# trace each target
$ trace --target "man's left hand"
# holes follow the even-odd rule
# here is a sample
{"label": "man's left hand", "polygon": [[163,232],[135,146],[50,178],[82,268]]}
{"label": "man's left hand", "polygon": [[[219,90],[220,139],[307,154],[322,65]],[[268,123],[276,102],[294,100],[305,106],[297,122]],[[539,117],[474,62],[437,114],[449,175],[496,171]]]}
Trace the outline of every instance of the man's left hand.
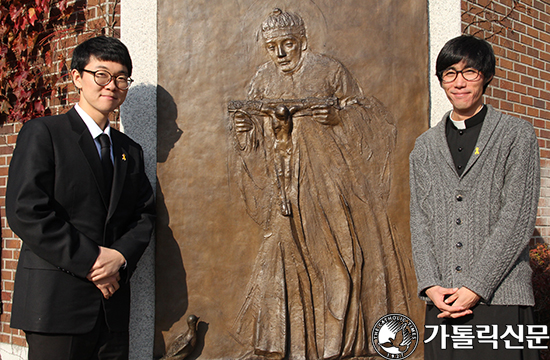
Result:
{"label": "man's left hand", "polygon": [[479,301],[481,297],[471,290],[465,287],[461,287],[460,289],[446,299],[445,302],[447,304],[452,304],[453,306],[457,306],[467,309],[462,311],[454,312],[444,311],[439,314],[437,318],[458,318],[472,313],[471,308],[475,306]]}
{"label": "man's left hand", "polygon": [[126,261],[124,257],[119,251],[112,249],[99,246],[99,254],[94,264],[87,275],[87,279],[93,282],[96,282],[107,278],[117,274],[120,269],[125,263]]}
{"label": "man's left hand", "polygon": [[311,107],[313,119],[319,123],[323,125],[336,125],[340,122],[338,113],[332,106],[324,105],[317,105]]}

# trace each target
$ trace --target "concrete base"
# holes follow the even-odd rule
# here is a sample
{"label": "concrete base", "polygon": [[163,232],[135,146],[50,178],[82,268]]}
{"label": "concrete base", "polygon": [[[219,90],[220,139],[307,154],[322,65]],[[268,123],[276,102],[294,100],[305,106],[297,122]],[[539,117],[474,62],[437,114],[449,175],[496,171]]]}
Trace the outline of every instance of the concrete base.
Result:
{"label": "concrete base", "polygon": [[28,356],[28,349],[25,347],[9,344],[4,343],[0,343],[0,359],[5,360],[26,360]]}

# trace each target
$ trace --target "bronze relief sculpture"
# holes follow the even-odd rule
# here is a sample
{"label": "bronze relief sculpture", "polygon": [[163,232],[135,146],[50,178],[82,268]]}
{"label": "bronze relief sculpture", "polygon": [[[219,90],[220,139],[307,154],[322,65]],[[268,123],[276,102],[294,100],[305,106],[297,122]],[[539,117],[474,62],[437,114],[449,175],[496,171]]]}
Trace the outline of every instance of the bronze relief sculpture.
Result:
{"label": "bronze relief sculpture", "polygon": [[311,51],[308,47],[305,24],[299,15],[276,9],[261,26],[262,41],[271,60],[259,67],[249,86],[248,99],[230,102],[228,107],[237,160],[238,181],[247,212],[263,230],[264,235],[242,307],[233,327],[234,336],[248,351],[242,358],[266,357],[276,359],[335,359],[376,355],[370,343],[370,331],[379,318],[390,313],[408,314],[409,301],[403,278],[402,262],[386,211],[390,187],[392,158],[396,139],[396,130],[390,114],[376,98],[365,95],[351,73],[337,60]]}

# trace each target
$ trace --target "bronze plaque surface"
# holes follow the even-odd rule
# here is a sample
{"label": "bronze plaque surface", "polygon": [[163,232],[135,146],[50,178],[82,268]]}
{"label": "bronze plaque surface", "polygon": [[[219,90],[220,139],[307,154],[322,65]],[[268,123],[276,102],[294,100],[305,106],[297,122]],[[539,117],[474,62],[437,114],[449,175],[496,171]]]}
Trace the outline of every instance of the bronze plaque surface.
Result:
{"label": "bronze plaque surface", "polygon": [[[188,328],[187,319],[191,313],[199,317],[195,348],[189,358],[212,359],[313,359],[366,358],[376,356],[383,339],[371,340],[372,330],[379,318],[390,313],[404,314],[422,328],[423,304],[417,299],[410,245],[409,224],[408,157],[417,136],[428,128],[428,53],[426,1],[417,0],[265,1],[241,0],[177,1],[159,0],[158,183],[158,214],[156,252],[156,298],[155,357],[160,358]],[[404,330],[395,328],[403,345],[411,345]],[[420,345],[410,358],[422,358]],[[396,346],[397,355],[407,351]],[[398,345],[386,341],[386,348]]]}

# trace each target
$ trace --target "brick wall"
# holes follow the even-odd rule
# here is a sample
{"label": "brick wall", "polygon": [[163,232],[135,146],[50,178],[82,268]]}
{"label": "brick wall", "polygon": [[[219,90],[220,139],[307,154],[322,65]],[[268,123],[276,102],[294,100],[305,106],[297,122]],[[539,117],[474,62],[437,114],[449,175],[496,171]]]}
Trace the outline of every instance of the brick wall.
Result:
{"label": "brick wall", "polygon": [[485,101],[504,112],[526,120],[534,125],[539,141],[541,160],[541,195],[539,206],[536,231],[534,237],[535,242],[549,242],[550,238],[550,64],[550,5],[540,0],[467,0],[462,0],[462,24],[463,32],[487,39],[493,46],[497,60],[496,76],[488,88]]}
{"label": "brick wall", "polygon": [[[58,29],[60,34],[53,39],[52,46],[55,51],[55,66],[63,76],[58,85],[58,98],[52,101],[49,106],[53,114],[58,114],[67,111],[78,100],[78,95],[73,86],[69,75],[70,61],[74,48],[85,39],[102,34],[120,38],[120,0],[73,0],[68,3],[76,8],[71,16],[74,20],[72,27],[65,29]],[[21,242],[9,228],[5,216],[4,201],[9,164],[21,123],[9,123],[0,128],[0,207],[2,234],[1,272],[1,299],[3,307],[3,313],[0,317],[0,343],[4,343],[25,346],[26,344],[23,331],[9,328],[11,312],[11,301],[14,282],[14,277],[20,250]],[[112,120],[115,126],[118,127],[118,116],[116,113]]]}
{"label": "brick wall", "polygon": [[25,341],[23,332],[9,327],[10,316],[11,312],[11,299],[14,283],[13,281],[21,244],[19,240],[8,227],[5,215],[4,199],[5,195],[5,189],[7,181],[8,167],[18,131],[21,127],[21,124],[5,124],[0,130],[0,198],[1,214],[2,240],[1,267],[1,299],[3,308],[3,312],[0,316],[0,342],[5,343],[11,343],[17,345],[24,345]]}
{"label": "brick wall", "polygon": [[[470,0],[462,2],[463,32],[483,37],[493,44],[497,58],[497,73],[487,93],[486,101],[496,108],[529,121],[535,126],[541,150],[542,186],[537,225],[536,240],[549,242],[550,236],[550,35],[550,5],[538,0]],[[66,75],[59,87],[59,98],[52,102],[50,106],[54,114],[65,112],[77,98],[76,94],[68,76],[68,61],[75,46],[83,40],[96,34],[103,34],[119,37],[119,1],[111,0],[75,0],[76,11],[73,15],[78,19],[78,25],[63,38],[56,38],[54,45],[58,52],[57,63],[60,73]],[[0,202],[2,235],[1,288],[4,313],[0,317],[0,342],[21,345],[25,345],[24,334],[9,327],[14,273],[21,243],[6,224],[4,202],[5,189],[9,162],[20,124],[6,124],[0,130]]]}

